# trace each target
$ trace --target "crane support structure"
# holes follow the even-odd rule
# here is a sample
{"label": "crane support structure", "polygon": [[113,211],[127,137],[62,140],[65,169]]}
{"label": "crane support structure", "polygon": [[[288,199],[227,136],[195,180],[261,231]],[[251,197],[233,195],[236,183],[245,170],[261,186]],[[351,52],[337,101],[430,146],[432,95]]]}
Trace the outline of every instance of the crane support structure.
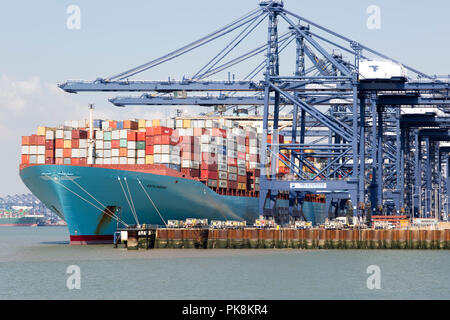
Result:
{"label": "crane support structure", "polygon": [[[426,74],[287,10],[281,0],[260,1],[257,8],[219,29],[166,55],[117,74],[92,81],[68,81],[58,86],[66,92],[140,92],[140,96],[118,96],[108,100],[116,106],[136,105],[163,106],[185,105],[211,107],[219,105],[234,106],[263,106],[261,147],[260,214],[276,216],[280,220],[299,213],[306,194],[325,194],[327,207],[347,200],[354,217],[370,219],[373,214],[404,214],[414,217],[426,217],[447,218],[449,211],[450,167],[450,110],[450,79]],[[233,39],[198,70],[192,71],[192,76],[161,81],[132,80],[133,76],[181,57],[225,36]],[[402,69],[389,75],[377,76],[377,61],[386,61]],[[279,193],[289,194],[290,212],[279,212],[276,203]],[[287,178],[280,179],[275,172],[278,161],[282,161],[291,170]],[[260,45],[252,49],[245,46],[246,39],[254,35],[258,36]],[[280,118],[287,109],[290,120],[289,126],[280,128]],[[289,135],[292,143],[278,143],[278,135]],[[284,150],[290,150],[291,158],[281,156]],[[213,77],[225,74],[226,80]],[[286,74],[286,71],[292,65],[296,67]],[[317,158],[325,165],[318,166]]]}

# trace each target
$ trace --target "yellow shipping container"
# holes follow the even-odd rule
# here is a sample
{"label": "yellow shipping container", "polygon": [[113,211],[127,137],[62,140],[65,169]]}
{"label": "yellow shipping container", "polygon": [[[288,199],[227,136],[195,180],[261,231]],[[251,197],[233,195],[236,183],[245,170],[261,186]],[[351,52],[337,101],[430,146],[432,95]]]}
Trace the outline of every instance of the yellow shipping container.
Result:
{"label": "yellow shipping container", "polygon": [[183,128],[190,128],[191,126],[191,120],[187,119],[183,119]]}
{"label": "yellow shipping container", "polygon": [[154,156],[152,155],[146,155],[145,162],[147,164],[154,164]]}
{"label": "yellow shipping container", "polygon": [[160,120],[159,119],[156,119],[152,120],[152,124],[153,128],[155,126],[160,126]]}
{"label": "yellow shipping container", "polygon": [[43,126],[39,126],[37,130],[37,135],[40,136],[45,136],[46,134],[46,130],[47,128]]}
{"label": "yellow shipping container", "polygon": [[71,149],[71,140],[64,140],[64,148],[67,149]]}
{"label": "yellow shipping container", "polygon": [[144,128],[145,130],[146,125],[146,121],[145,119],[142,119],[138,120],[138,125],[139,129],[143,129]]}
{"label": "yellow shipping container", "polygon": [[400,220],[400,227],[408,227],[409,225],[409,220]]}

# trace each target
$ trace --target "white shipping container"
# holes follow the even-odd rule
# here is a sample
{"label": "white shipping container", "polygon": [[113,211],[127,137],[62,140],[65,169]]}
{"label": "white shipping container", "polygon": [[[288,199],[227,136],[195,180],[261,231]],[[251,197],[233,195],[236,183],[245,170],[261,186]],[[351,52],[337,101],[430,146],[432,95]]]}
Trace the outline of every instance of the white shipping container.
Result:
{"label": "white shipping container", "polygon": [[237,146],[237,151],[240,152],[246,152],[246,150],[245,145],[239,144]]}
{"label": "white shipping container", "polygon": [[37,155],[30,155],[29,159],[29,163],[32,164],[36,164],[37,162]]}
{"label": "white shipping container", "polygon": [[184,168],[198,169],[200,168],[200,164],[199,161],[187,160],[182,160],[181,163],[181,167]]}
{"label": "white shipping container", "polygon": [[45,155],[38,155],[37,158],[37,164],[45,164]]}
{"label": "white shipping container", "polygon": [[82,158],[86,158],[88,153],[88,150],[85,148],[80,148],[79,151],[79,157]]}
{"label": "white shipping container", "polygon": [[182,128],[183,126],[183,120],[179,119],[177,119],[176,122],[176,128]]}
{"label": "white shipping container", "polygon": [[154,145],[153,152],[155,154],[161,154],[162,152],[162,145]]}
{"label": "white shipping container", "polygon": [[55,136],[56,134],[56,139],[64,139],[64,130],[58,129],[57,131],[56,129],[56,133]]}
{"label": "white shipping container", "polygon": [[127,164],[130,165],[135,165],[136,163],[136,159],[134,158],[128,158],[127,160]]}
{"label": "white shipping container", "polygon": [[128,141],[128,144],[127,145],[129,150],[131,149],[135,150],[136,148],[136,141]]}
{"label": "white shipping container", "polygon": [[111,164],[115,165],[120,163],[119,161],[119,157],[112,157],[111,160]]}
{"label": "white shipping container", "polygon": [[249,139],[249,147],[257,147],[259,146],[258,141],[257,139]]}
{"label": "white shipping container", "polygon": [[136,162],[138,165],[145,164],[145,157],[143,158],[137,158]]}
{"label": "white shipping container", "polygon": [[37,153],[37,146],[28,146],[30,147],[29,150],[29,154],[32,155],[38,154]]}
{"label": "white shipping container", "polygon": [[88,146],[87,139],[80,139],[79,142],[79,147],[82,148],[87,148]]}
{"label": "white shipping container", "polygon": [[119,153],[119,149],[112,149],[111,152],[112,157],[119,157],[120,151]]}
{"label": "white shipping container", "polygon": [[201,144],[200,146],[200,150],[201,152],[210,153],[217,153],[217,147],[215,145],[209,144]]}
{"label": "white shipping container", "polygon": [[22,146],[21,154],[24,155],[29,155],[30,153],[30,146]]}
{"label": "white shipping container", "polygon": [[145,158],[145,150],[137,150],[137,157],[140,158]]}
{"label": "white shipping container", "polygon": [[237,158],[237,152],[234,150],[227,149],[227,156],[231,158]]}
{"label": "white shipping container", "polygon": [[75,149],[71,149],[71,157],[74,158],[78,158],[79,156],[79,149],[73,148]]}
{"label": "white shipping container", "polygon": [[228,184],[226,180],[225,181],[223,180],[219,180],[218,183],[218,187],[221,188],[227,188],[228,186]]}
{"label": "white shipping container", "polygon": [[71,140],[72,138],[72,131],[68,130],[65,130],[64,133],[64,139],[67,140]]}
{"label": "white shipping container", "polygon": [[194,129],[192,128],[186,128],[185,131],[185,135],[189,136],[193,136],[194,134]]}
{"label": "white shipping container", "polygon": [[55,136],[55,132],[52,130],[47,130],[46,133],[46,140],[54,140]]}
{"label": "white shipping container", "polygon": [[111,158],[104,158],[103,160],[103,164],[107,165],[111,165],[112,163]]}
{"label": "white shipping container", "polygon": [[407,72],[406,68],[402,65],[391,61],[378,61],[362,60],[359,65],[359,72],[361,80],[370,79],[390,79],[395,77],[400,78],[407,78]]}
{"label": "white shipping container", "polygon": [[228,176],[227,172],[221,171],[219,171],[218,174],[219,180],[227,180],[227,176]]}
{"label": "white shipping container", "polygon": [[218,171],[227,171],[227,164],[220,163],[219,165],[218,163]]}
{"label": "white shipping container", "polygon": [[45,146],[37,146],[37,154],[40,155],[45,155]]}
{"label": "white shipping container", "polygon": [[95,148],[98,149],[104,149],[104,141],[102,140],[96,140],[95,143]]}
{"label": "white shipping container", "polygon": [[228,166],[228,172],[230,173],[237,174],[237,167],[233,166]]}
{"label": "white shipping container", "polygon": [[95,164],[98,164],[102,165],[103,163],[103,158],[96,158],[95,160]]}
{"label": "white shipping container", "polygon": [[63,156],[63,149],[55,149],[55,157],[58,158],[62,158]]}
{"label": "white shipping container", "polygon": [[95,132],[95,138],[98,140],[103,140],[104,136],[103,131],[98,130],[96,131]]}
{"label": "white shipping container", "polygon": [[237,163],[238,167],[245,168],[246,168],[246,161],[244,160],[237,159]]}
{"label": "white shipping container", "polygon": [[255,147],[249,147],[249,154],[255,155],[259,154],[259,148]]}
{"label": "white shipping container", "polygon": [[120,139],[127,139],[127,130],[125,129],[121,129],[120,132]]}
{"label": "white shipping container", "polygon": [[136,150],[132,149],[128,149],[128,150],[127,154],[128,158],[135,158],[136,156]]}
{"label": "white shipping container", "polygon": [[111,158],[112,154],[111,149],[105,149],[104,152],[104,158]]}
{"label": "white shipping container", "polygon": [[78,120],[72,120],[71,123],[71,127],[75,128],[75,129],[79,128],[79,125]]}
{"label": "white shipping container", "polygon": [[120,157],[119,160],[119,164],[122,165],[127,164],[127,157]]}
{"label": "white shipping container", "polygon": [[159,164],[162,163],[161,160],[161,154],[154,154],[154,162],[155,164]]}
{"label": "white shipping container", "polygon": [[120,130],[113,130],[111,134],[111,139],[114,140],[119,140],[120,138]]}
{"label": "white shipping container", "polygon": [[246,176],[246,169],[244,168],[238,168],[238,175],[242,176]]}
{"label": "white shipping container", "polygon": [[259,164],[256,162],[249,162],[249,169],[254,170],[252,169],[257,169],[259,168]]}
{"label": "white shipping container", "polygon": [[110,151],[111,147],[111,141],[104,141],[104,147],[103,145],[104,149],[109,149]]}
{"label": "white shipping container", "polygon": [[103,158],[103,151],[102,149],[98,149],[98,151],[96,148],[95,153],[95,157],[98,158]]}

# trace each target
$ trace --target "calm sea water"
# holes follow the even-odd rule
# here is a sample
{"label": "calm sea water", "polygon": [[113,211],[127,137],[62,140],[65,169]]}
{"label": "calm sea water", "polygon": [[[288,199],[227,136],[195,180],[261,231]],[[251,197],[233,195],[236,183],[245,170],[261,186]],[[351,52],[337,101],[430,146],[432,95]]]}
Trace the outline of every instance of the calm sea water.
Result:
{"label": "calm sea water", "polygon": [[[0,227],[0,299],[450,299],[450,251],[386,250],[365,251],[315,250],[207,250],[185,249],[179,250],[163,249],[131,251],[124,249],[114,249],[112,245],[88,246],[69,246],[66,227]],[[367,268],[372,265],[379,266],[381,274],[381,289],[368,290],[367,285]],[[66,272],[70,264],[79,266],[81,275],[80,280],[81,288],[69,290],[66,283],[69,276]]]}

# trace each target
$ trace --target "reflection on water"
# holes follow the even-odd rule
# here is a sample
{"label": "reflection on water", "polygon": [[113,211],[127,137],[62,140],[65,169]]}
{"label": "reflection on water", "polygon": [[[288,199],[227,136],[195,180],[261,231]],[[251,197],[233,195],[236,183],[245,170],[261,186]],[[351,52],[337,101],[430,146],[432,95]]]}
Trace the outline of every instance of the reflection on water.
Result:
{"label": "reflection on water", "polygon": [[[448,271],[450,256],[448,251],[386,250],[363,251],[359,250],[297,250],[287,249],[261,250],[256,249],[230,250],[163,249],[131,251],[124,249],[114,249],[112,245],[84,246],[69,246],[66,227],[0,227],[0,299],[449,299],[450,277]],[[68,290],[66,284],[69,275],[66,271],[69,265],[78,265],[81,271],[81,290]],[[367,268],[371,265],[379,266],[381,271],[381,290],[371,290],[367,289]]]}

